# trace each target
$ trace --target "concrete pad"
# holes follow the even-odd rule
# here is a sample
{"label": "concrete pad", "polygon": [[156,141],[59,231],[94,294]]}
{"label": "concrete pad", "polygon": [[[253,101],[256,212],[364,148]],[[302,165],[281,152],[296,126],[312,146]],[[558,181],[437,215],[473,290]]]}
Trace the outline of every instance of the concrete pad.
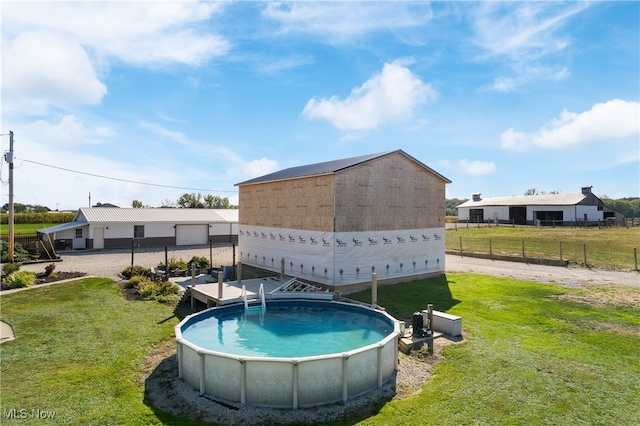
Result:
{"label": "concrete pad", "polygon": [[8,341],[15,340],[15,334],[14,336],[13,328],[8,324],[4,322],[0,321],[0,343],[3,343]]}

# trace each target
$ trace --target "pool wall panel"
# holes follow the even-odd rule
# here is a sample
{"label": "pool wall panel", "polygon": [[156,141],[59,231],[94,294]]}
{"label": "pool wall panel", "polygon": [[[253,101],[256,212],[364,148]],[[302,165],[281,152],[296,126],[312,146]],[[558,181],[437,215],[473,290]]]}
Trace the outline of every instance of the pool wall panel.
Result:
{"label": "pool wall panel", "polygon": [[315,360],[302,362],[298,365],[298,401],[300,405],[307,406],[315,404],[319,401],[329,402],[340,401],[342,396],[342,356],[336,358]]}
{"label": "pool wall panel", "polygon": [[285,362],[259,361],[252,360],[246,362],[246,377],[247,403],[258,405],[279,406],[291,408],[293,404],[293,363],[289,361]]}
{"label": "pool wall panel", "polygon": [[240,401],[241,395],[241,363],[236,359],[227,358],[210,354],[207,354],[205,366],[206,372],[206,393],[220,397],[230,401]]}
{"label": "pool wall panel", "polygon": [[348,396],[353,396],[358,395],[369,390],[377,387],[377,347],[369,350],[355,354],[349,357],[348,362],[348,369],[347,373],[348,381]]}

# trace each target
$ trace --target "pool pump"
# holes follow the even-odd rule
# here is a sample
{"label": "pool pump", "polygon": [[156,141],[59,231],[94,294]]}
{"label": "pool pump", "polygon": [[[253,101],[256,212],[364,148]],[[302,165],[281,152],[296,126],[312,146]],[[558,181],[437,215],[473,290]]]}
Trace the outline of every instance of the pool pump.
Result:
{"label": "pool pump", "polygon": [[432,333],[430,318],[428,311],[423,311],[421,312],[415,312],[412,317],[412,336],[417,337],[431,337]]}

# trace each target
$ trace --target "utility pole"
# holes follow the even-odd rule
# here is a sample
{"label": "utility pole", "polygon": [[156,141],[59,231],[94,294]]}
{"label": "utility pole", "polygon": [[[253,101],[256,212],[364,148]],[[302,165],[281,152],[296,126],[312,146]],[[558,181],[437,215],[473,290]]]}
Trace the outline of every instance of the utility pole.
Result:
{"label": "utility pole", "polygon": [[13,264],[14,261],[14,215],[13,172],[14,166],[13,157],[14,159],[13,145],[14,141],[13,136],[13,131],[9,131],[10,143],[10,147],[9,152],[5,153],[5,160],[9,165],[9,191],[8,214],[8,261]]}

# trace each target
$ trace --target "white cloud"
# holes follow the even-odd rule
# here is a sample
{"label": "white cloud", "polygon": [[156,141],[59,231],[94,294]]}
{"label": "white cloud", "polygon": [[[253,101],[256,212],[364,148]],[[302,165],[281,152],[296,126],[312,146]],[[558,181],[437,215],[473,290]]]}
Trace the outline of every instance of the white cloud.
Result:
{"label": "white cloud", "polygon": [[243,175],[248,179],[268,174],[274,172],[278,170],[278,161],[268,159],[263,157],[262,159],[254,160],[244,163],[242,167]]}
{"label": "white cloud", "polygon": [[480,176],[492,174],[496,169],[496,165],[494,162],[478,161],[480,160],[471,161],[464,158],[453,163],[448,160],[442,160],[437,163],[442,168],[451,170],[463,175]]}
{"label": "white cloud", "polygon": [[179,62],[191,65],[197,65],[213,57],[226,53],[230,47],[228,42],[220,36],[208,33],[203,30],[190,28],[195,24],[205,21],[225,7],[223,2],[75,2],[13,3],[3,7],[3,21],[7,26],[5,32],[16,34],[26,30],[35,30],[61,33],[76,40],[100,56],[111,56],[130,63],[139,64],[162,62]]}
{"label": "white cloud", "polygon": [[433,15],[430,4],[425,2],[288,2],[269,2],[263,12],[263,16],[279,22],[283,33],[308,33],[326,39],[330,42],[352,42],[354,38],[370,32],[383,29],[390,30],[422,26],[432,19]]}
{"label": "white cloud", "polygon": [[571,43],[567,38],[556,35],[556,31],[570,18],[588,7],[587,3],[524,2],[518,3],[482,2],[473,17],[476,36],[474,42],[485,50],[488,55],[503,55],[515,60],[533,60],[549,54],[564,50]]}
{"label": "white cloud", "polygon": [[559,34],[562,27],[574,16],[589,7],[587,3],[532,2],[507,3],[503,2],[481,2],[472,17],[475,34],[473,42],[484,50],[483,59],[495,58],[506,60],[513,73],[511,77],[501,76],[496,78],[490,88],[502,92],[508,92],[525,83],[534,79],[563,80],[570,72],[562,65],[551,66],[542,64],[546,58],[564,51],[571,45],[571,40],[567,37]]}
{"label": "white cloud", "polygon": [[176,63],[197,66],[217,56],[225,54],[230,48],[229,42],[200,25],[223,7],[224,3],[214,2],[11,2],[2,5],[2,77],[3,112],[27,112],[31,114],[45,114],[50,106],[68,107],[75,104],[97,105],[107,93],[107,88],[99,79],[111,62],[123,62],[139,66],[155,66],[159,64]]}
{"label": "white cloud", "polygon": [[92,128],[87,127],[83,122],[73,115],[67,115],[61,118],[59,122],[51,122],[43,120],[39,120],[24,127],[23,132],[24,137],[37,140],[45,138],[41,141],[48,146],[60,148],[68,148],[81,145],[92,144],[100,144],[117,135],[113,129],[103,126]]}
{"label": "white cloud", "polygon": [[619,139],[640,134],[640,103],[615,99],[607,102],[595,104],[590,110],[580,113],[576,113],[564,110],[559,117],[546,124],[536,132],[530,133],[516,132],[512,127],[501,134],[501,144],[503,148],[523,150],[536,147],[551,149],[559,149],[599,142],[608,143],[613,139]]}
{"label": "white cloud", "polygon": [[493,173],[496,169],[496,165],[494,162],[476,161],[471,161],[464,159],[458,161],[456,169],[462,174],[466,175],[479,176],[485,175]]}
{"label": "white cloud", "polygon": [[347,99],[341,100],[335,96],[318,100],[314,98],[308,101],[302,113],[309,118],[321,118],[329,120],[336,127],[343,130],[361,130],[374,129],[387,122],[400,121],[410,118],[415,108],[419,105],[436,98],[436,92],[431,85],[424,83],[405,66],[402,60],[398,60],[385,64],[380,74],[375,75],[361,86],[353,89]]}
{"label": "white cloud", "polygon": [[144,128],[148,130],[152,133],[157,135],[165,139],[173,140],[181,145],[187,146],[192,144],[188,139],[183,133],[170,130],[156,123],[143,122],[141,125]]}
{"label": "white cloud", "polygon": [[65,105],[74,104],[98,104],[107,92],[105,85],[100,82],[85,50],[75,41],[66,37],[42,32],[25,32],[10,40],[3,40],[2,83],[3,109],[8,112],[16,110],[27,110],[33,113],[44,110],[51,104]]}

